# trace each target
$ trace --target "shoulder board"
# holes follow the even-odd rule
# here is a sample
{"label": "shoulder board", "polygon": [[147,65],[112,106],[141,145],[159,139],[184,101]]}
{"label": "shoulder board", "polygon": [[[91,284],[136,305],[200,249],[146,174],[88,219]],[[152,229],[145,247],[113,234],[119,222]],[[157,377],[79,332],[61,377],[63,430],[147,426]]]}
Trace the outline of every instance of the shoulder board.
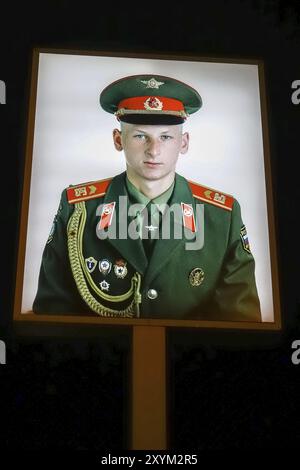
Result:
{"label": "shoulder board", "polygon": [[67,187],[67,198],[69,203],[74,203],[92,199],[104,196],[110,183],[113,178],[109,178],[104,180],[94,181],[73,186]]}
{"label": "shoulder board", "polygon": [[234,197],[230,195],[226,194],[214,189],[203,186],[189,180],[188,183],[193,195],[195,198],[222,208],[229,211],[232,211],[232,207],[234,202]]}

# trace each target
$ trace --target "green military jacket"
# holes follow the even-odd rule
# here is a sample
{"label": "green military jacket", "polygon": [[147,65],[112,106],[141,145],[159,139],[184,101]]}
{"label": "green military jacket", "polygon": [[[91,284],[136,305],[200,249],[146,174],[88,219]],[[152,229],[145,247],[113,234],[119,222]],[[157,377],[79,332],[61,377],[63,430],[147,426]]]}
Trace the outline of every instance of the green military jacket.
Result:
{"label": "green military jacket", "polygon": [[[111,179],[68,188],[63,191],[60,206],[43,253],[37,293],[32,310],[37,313],[60,314],[79,314],[139,318],[192,319],[249,321],[262,321],[255,280],[255,264],[250,249],[238,202],[233,198],[188,181],[176,173],[174,187],[169,203],[180,205],[183,211],[180,217],[171,213],[171,233],[168,239],[160,237],[154,243],[151,258],[147,259],[141,238],[129,238],[120,230],[120,220],[127,218],[128,227],[134,218],[120,203],[119,197],[128,198],[125,172]],[[197,249],[187,249],[187,243],[191,243],[202,230],[204,237],[203,247]],[[181,226],[183,235],[176,238],[175,229]],[[109,239],[108,233],[113,228],[119,232]],[[190,207],[193,213],[192,226],[190,220]],[[232,203],[227,204],[225,197]]]}

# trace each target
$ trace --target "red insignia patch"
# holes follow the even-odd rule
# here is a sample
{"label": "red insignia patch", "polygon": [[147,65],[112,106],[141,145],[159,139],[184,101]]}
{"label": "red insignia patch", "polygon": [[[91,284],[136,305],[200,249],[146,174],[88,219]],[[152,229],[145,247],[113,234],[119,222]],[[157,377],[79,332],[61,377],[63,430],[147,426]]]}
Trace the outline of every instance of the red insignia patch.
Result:
{"label": "red insignia patch", "polygon": [[183,226],[187,228],[193,232],[197,231],[196,230],[196,227],[195,222],[194,213],[192,205],[181,203],[183,220]]}
{"label": "red insignia patch", "polygon": [[115,202],[111,202],[113,203],[104,204],[103,206],[102,213],[100,219],[98,228],[101,230],[111,225],[113,215],[115,208]]}

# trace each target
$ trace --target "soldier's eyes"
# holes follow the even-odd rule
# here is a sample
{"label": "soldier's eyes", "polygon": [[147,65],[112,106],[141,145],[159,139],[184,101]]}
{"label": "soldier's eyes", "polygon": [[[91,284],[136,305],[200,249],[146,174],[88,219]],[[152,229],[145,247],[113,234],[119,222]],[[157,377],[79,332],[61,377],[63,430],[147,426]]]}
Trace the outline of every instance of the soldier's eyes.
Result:
{"label": "soldier's eyes", "polygon": [[147,137],[143,134],[137,134],[133,136],[135,137],[133,138],[136,138],[140,140],[142,140]]}
{"label": "soldier's eyes", "polygon": [[[135,134],[133,137],[138,140],[140,140],[144,141],[148,140],[148,136],[147,136],[143,134]],[[173,137],[169,135],[161,135],[160,138],[161,141],[165,141],[173,139]]]}

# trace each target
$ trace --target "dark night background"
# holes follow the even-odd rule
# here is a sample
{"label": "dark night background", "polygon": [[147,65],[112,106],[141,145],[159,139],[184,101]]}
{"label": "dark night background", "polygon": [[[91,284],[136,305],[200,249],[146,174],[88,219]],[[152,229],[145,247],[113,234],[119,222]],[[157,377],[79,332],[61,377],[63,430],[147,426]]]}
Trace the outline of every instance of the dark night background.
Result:
{"label": "dark night background", "polygon": [[[0,338],[7,341],[7,366],[0,366],[0,405],[1,427],[0,449],[41,450],[45,449],[100,450],[124,449],[129,445],[126,427],[129,417],[129,410],[127,405],[130,343],[130,328],[107,328],[89,340],[81,330],[75,338],[18,336],[11,324],[25,144],[30,62],[32,46],[116,51],[175,53],[251,58],[258,57],[265,60],[274,192],[274,204],[278,230],[279,266],[284,331],[282,335],[259,334],[249,339],[250,333],[232,346],[194,331],[168,331],[170,449],[206,450],[229,449],[295,448],[300,445],[300,431],[297,418],[300,413],[300,367],[291,363],[291,341],[300,338],[299,247],[298,231],[299,197],[298,174],[300,107],[291,103],[291,83],[300,78],[300,2],[296,1],[216,1],[168,5],[140,2],[138,7],[112,5],[109,12],[101,2],[86,1],[77,7],[72,0],[50,0],[43,2],[28,2],[16,5],[7,1],[0,5],[0,79],[7,83],[7,104],[0,107],[1,198],[1,249]],[[232,336],[233,340],[241,336],[236,331]]]}

